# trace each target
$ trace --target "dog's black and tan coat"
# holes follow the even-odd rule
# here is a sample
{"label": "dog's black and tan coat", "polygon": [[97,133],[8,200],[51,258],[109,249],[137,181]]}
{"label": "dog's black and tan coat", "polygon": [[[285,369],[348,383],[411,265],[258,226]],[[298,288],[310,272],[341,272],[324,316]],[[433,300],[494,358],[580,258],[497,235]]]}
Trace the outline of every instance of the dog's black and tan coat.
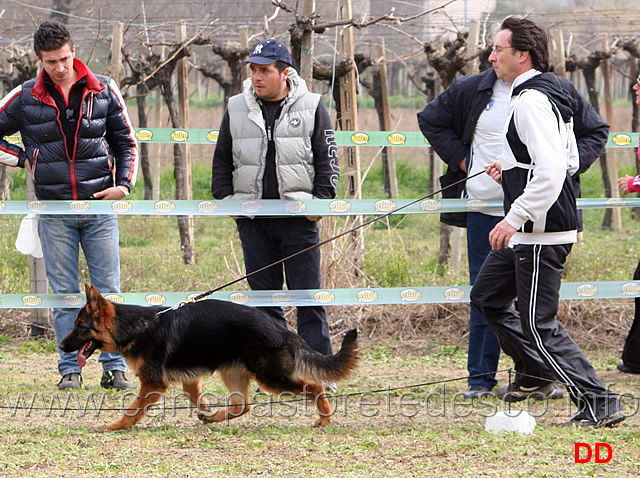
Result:
{"label": "dog's black and tan coat", "polygon": [[[117,352],[124,356],[139,379],[141,386],[139,394],[123,417],[107,426],[110,430],[127,429],[140,421],[147,406],[157,401],[167,389],[170,382],[182,382],[184,392],[199,410],[198,416],[204,423],[220,422],[243,415],[251,409],[248,391],[252,378],[266,391],[278,394],[284,392],[305,396],[315,401],[320,417],[313,426],[325,426],[330,422],[331,408],[324,394],[324,384],[344,379],[357,365],[357,331],[352,329],[345,335],[340,352],[332,356],[326,356],[311,350],[304,340],[258,309],[220,300],[203,300],[171,310],[161,307],[145,307],[113,303],[103,298],[93,286],[86,285],[87,304],[80,310],[73,330],[61,343],[60,348],[67,352],[78,351],[78,362],[82,367],[96,348],[106,352]],[[202,376],[218,371],[230,393],[229,407],[212,409],[202,395]]]}

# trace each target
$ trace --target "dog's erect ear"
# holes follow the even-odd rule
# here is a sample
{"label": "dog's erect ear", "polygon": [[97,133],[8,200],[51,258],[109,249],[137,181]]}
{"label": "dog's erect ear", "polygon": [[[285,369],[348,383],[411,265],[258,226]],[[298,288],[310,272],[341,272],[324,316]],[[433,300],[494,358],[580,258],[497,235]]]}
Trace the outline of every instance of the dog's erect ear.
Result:
{"label": "dog's erect ear", "polygon": [[85,284],[85,290],[88,310],[92,313],[96,313],[100,308],[100,303],[104,300],[100,294],[94,286],[89,284]]}
{"label": "dog's erect ear", "polygon": [[96,288],[91,284],[85,283],[85,291],[87,299],[87,301],[92,300],[96,300],[97,296],[101,296],[100,295]]}

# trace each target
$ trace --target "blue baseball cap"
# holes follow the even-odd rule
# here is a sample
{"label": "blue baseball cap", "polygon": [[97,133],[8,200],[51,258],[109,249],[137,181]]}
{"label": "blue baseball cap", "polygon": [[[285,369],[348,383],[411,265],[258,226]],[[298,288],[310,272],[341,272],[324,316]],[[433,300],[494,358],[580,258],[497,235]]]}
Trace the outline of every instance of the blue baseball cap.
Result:
{"label": "blue baseball cap", "polygon": [[272,38],[263,40],[257,44],[247,60],[245,60],[241,63],[253,63],[261,65],[265,65],[280,61],[292,66],[292,61],[291,56],[286,46],[285,46]]}

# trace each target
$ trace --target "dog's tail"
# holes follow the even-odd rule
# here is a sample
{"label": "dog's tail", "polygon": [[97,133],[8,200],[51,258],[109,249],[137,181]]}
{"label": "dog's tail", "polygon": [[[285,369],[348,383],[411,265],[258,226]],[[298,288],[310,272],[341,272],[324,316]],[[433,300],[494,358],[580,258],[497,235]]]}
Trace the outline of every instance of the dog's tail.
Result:
{"label": "dog's tail", "polygon": [[296,355],[296,372],[301,376],[316,383],[325,384],[338,381],[345,378],[356,368],[358,361],[357,336],[357,329],[352,329],[345,334],[340,351],[333,356],[327,356],[317,352],[305,350]]}

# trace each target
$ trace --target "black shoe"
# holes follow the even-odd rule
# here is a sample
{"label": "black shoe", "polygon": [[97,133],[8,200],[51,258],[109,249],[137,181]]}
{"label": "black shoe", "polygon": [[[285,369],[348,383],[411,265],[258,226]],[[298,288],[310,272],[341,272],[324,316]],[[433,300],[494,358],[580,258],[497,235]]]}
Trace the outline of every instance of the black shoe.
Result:
{"label": "black shoe", "polygon": [[547,399],[561,399],[564,397],[564,393],[562,389],[554,382],[552,384],[554,388],[554,392],[549,396],[548,395]]}
{"label": "black shoe", "polygon": [[122,390],[136,388],[134,384],[128,381],[123,371],[116,370],[112,371],[104,372],[102,376],[100,384],[103,388],[110,389],[115,389]]}
{"label": "black shoe", "polygon": [[73,389],[77,389],[81,388],[82,378],[81,374],[77,373],[71,373],[63,376],[58,385],[58,389],[62,390]]}
{"label": "black shoe", "polygon": [[637,369],[626,366],[624,363],[618,363],[617,366],[618,371],[623,372],[621,373],[636,374],[640,374],[640,369]]}
{"label": "black shoe", "polygon": [[515,383],[506,384],[501,386],[496,389],[496,396],[506,402],[516,402],[529,399],[541,400],[558,399],[563,397],[563,391],[555,383],[551,382],[535,387],[524,387],[514,382]]}
{"label": "black shoe", "polygon": [[617,410],[611,414],[595,421],[590,419],[582,418],[577,416],[566,422],[558,424],[559,427],[568,427],[573,426],[585,428],[593,428],[612,427],[626,419],[626,416],[622,410]]}
{"label": "black shoe", "polygon": [[467,389],[463,394],[464,398],[469,399],[478,398],[485,395],[489,395],[490,391],[488,387],[481,385],[469,385]]}

